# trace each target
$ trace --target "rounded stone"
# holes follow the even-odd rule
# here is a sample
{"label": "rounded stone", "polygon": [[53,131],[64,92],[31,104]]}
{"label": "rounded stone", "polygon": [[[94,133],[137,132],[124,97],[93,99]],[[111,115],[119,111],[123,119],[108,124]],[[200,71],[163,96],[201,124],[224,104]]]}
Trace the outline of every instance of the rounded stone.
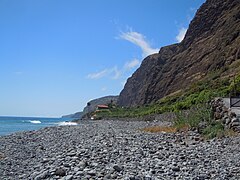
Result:
{"label": "rounded stone", "polygon": [[65,176],[66,174],[66,170],[63,168],[58,168],[57,170],[56,168],[55,175],[60,176]]}

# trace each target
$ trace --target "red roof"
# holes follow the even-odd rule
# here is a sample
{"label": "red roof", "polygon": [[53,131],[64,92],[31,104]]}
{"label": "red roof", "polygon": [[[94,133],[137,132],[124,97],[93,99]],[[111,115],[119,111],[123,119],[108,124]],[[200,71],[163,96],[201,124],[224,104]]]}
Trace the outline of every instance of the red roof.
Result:
{"label": "red roof", "polygon": [[98,108],[108,108],[108,106],[106,105],[97,105]]}

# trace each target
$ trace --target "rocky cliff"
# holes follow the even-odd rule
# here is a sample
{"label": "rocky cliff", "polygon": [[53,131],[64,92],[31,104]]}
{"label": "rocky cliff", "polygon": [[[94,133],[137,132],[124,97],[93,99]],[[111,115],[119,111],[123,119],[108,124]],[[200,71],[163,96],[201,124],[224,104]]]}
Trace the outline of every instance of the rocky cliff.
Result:
{"label": "rocky cliff", "polygon": [[144,59],[140,67],[127,81],[124,88],[120,94],[118,104],[122,106],[134,106],[148,104],[157,101],[163,97],[172,93],[182,91],[191,84],[205,77],[210,73],[223,68],[224,67],[233,67],[236,62],[240,61],[240,0],[207,0],[199,9],[190,24],[184,39],[181,43],[175,44],[161,48],[159,53],[151,55]]}
{"label": "rocky cliff", "polygon": [[85,107],[84,107],[83,111],[74,113],[75,114],[71,114],[62,116],[62,118],[71,118],[80,119],[89,113],[90,113],[96,110],[97,105],[98,105],[102,104],[107,105],[111,103],[113,104],[117,104],[118,98],[120,96],[107,96],[99,98],[89,101]]}
{"label": "rocky cliff", "polygon": [[98,105],[102,104],[107,105],[111,103],[116,104],[118,100],[118,96],[107,96],[103,97],[89,101],[83,111],[83,115],[84,115],[91,112],[95,111],[97,106]]}

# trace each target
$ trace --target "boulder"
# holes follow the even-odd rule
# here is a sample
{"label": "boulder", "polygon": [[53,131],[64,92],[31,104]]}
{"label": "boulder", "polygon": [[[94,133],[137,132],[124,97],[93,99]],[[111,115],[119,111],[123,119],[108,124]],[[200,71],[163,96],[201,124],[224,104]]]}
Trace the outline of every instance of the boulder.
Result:
{"label": "boulder", "polygon": [[66,174],[66,169],[62,168],[57,168],[55,172],[55,175],[60,176],[65,176]]}

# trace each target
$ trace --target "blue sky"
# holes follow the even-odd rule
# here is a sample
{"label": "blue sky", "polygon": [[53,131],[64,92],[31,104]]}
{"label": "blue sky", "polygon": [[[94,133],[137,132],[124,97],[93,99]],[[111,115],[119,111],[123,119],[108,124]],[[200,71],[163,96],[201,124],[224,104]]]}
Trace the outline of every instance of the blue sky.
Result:
{"label": "blue sky", "polygon": [[160,47],[181,41],[194,14],[205,0],[140,0],[70,0],[0,0],[0,115],[25,116],[46,116],[57,117],[82,110],[89,100],[108,95],[116,95],[120,93],[127,79],[139,66],[145,56],[159,51]]}

